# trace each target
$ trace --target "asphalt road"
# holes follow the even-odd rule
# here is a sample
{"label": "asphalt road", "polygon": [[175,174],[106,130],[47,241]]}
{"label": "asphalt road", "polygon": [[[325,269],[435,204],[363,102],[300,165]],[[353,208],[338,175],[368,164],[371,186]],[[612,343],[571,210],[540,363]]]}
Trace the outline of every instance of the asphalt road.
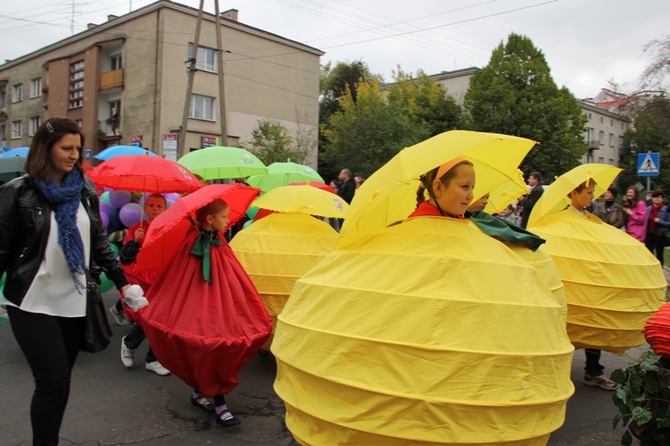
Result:
{"label": "asphalt road", "polygon": [[[136,351],[136,366],[130,370],[124,369],[119,358],[120,340],[130,329],[113,324],[114,336],[112,346],[98,354],[81,354],[75,367],[71,395],[61,433],[61,446],[100,446],[123,445],[172,446],[224,444],[228,446],[257,445],[262,446],[297,445],[283,423],[284,407],[272,388],[276,367],[272,359],[256,356],[241,373],[239,386],[226,399],[234,414],[242,420],[242,426],[226,429],[215,424],[213,417],[190,405],[190,389],[175,376],[161,377],[145,370],[143,358],[147,348],[146,342]],[[582,385],[584,352],[577,350],[573,361],[572,378],[577,391],[569,401],[565,424],[550,437],[549,446],[617,446],[622,429],[612,430],[612,420],[617,412],[611,398],[613,393]],[[0,322],[0,445],[24,446],[31,444],[29,405],[33,387],[30,371],[13,337],[8,322]],[[607,374],[616,368],[625,366],[629,358],[639,356],[640,348],[629,351],[626,358],[603,353],[603,361]],[[111,306],[117,296],[112,292],[105,294],[106,306]]]}

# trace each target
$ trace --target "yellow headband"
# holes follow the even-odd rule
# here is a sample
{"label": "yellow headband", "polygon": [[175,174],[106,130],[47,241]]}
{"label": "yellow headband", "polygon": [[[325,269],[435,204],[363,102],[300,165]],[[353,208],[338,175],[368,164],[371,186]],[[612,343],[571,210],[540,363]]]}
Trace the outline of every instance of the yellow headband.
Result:
{"label": "yellow headband", "polygon": [[441,165],[436,174],[435,179],[440,179],[441,177],[455,166],[460,163],[467,160],[464,157],[460,156],[457,157]]}

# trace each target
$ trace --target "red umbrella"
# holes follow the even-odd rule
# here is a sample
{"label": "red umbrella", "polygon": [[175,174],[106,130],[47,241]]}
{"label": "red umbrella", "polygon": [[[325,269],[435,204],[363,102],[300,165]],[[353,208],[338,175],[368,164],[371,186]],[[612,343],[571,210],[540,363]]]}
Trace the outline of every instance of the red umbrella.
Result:
{"label": "red umbrella", "polygon": [[170,192],[183,193],[194,192],[202,187],[202,183],[185,167],[175,162],[156,156],[138,156],[126,155],[112,158],[97,166],[88,175],[97,186],[106,187],[118,190],[134,191],[156,193],[165,193]]}
{"label": "red umbrella", "polygon": [[217,184],[205,186],[195,192],[180,198],[167,210],[154,219],[149,229],[137,258],[135,271],[141,271],[164,267],[180,248],[190,229],[194,227],[195,211],[218,198],[224,199],[229,207],[229,227],[236,223],[246,212],[250,205],[261,191],[256,188],[237,183],[239,184]]}
{"label": "red umbrella", "polygon": [[94,170],[94,166],[87,162],[82,162],[82,166],[85,173],[87,174]]}
{"label": "red umbrella", "polygon": [[299,185],[308,185],[327,191],[335,194],[335,193],[332,187],[323,183],[316,181],[311,181],[307,182],[294,182],[289,184],[290,186]]}

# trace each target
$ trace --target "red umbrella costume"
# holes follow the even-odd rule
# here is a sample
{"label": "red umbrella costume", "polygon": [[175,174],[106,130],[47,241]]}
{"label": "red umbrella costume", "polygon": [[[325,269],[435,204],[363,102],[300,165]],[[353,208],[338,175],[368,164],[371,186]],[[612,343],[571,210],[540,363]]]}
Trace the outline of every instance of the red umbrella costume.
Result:
{"label": "red umbrella costume", "polygon": [[[138,258],[138,268],[142,267],[144,255],[155,253],[158,246],[165,245],[171,252],[175,245],[179,247],[175,253],[164,259],[166,265],[146,296],[152,304],[139,311],[140,322],[159,361],[187,384],[208,397],[229,393],[238,383],[237,374],[266,341],[272,330],[271,320],[255,287],[221,233],[200,231],[191,226],[184,233],[182,229],[164,231],[162,223],[185,216],[177,214],[175,205],[154,220]],[[198,195],[212,197],[206,192],[209,186],[179,200],[199,201]],[[154,255],[146,264],[155,264],[156,259]]]}

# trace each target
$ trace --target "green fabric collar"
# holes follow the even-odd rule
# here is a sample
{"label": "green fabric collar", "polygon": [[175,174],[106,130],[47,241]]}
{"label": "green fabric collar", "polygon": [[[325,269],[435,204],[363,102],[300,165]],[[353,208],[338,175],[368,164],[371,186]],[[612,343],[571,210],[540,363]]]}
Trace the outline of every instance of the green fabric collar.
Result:
{"label": "green fabric collar", "polygon": [[218,239],[216,231],[207,231],[201,230],[199,235],[195,242],[193,247],[189,253],[202,258],[203,279],[209,284],[211,284],[211,260],[210,251],[212,246],[221,246],[222,242]]}
{"label": "green fabric collar", "polygon": [[546,240],[529,231],[506,220],[495,217],[483,211],[479,211],[471,214],[471,221],[479,227],[486,234],[514,244],[524,244],[534,251],[538,249]]}

